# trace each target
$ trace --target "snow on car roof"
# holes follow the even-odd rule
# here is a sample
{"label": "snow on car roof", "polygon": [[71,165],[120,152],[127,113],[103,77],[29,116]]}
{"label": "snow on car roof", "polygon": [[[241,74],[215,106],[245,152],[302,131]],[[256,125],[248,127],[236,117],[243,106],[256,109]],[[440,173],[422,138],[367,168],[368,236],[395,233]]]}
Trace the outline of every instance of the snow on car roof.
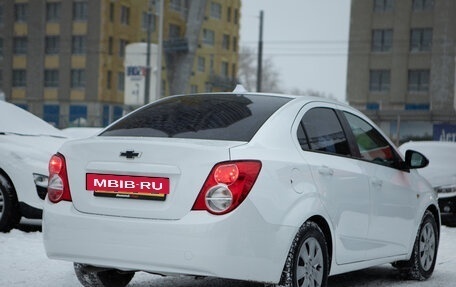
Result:
{"label": "snow on car roof", "polygon": [[17,106],[0,100],[0,133],[11,133],[23,135],[47,135],[59,137],[66,137],[66,135],[43,120],[29,112],[28,112]]}

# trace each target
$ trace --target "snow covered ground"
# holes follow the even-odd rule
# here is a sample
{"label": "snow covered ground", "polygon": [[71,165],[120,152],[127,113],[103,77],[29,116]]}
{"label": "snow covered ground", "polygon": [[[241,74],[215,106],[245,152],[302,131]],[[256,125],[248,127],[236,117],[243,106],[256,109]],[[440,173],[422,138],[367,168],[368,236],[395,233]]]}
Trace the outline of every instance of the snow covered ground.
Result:
{"label": "snow covered ground", "polygon": [[[46,257],[42,241],[42,233],[37,231],[33,232],[26,232],[18,230],[14,230],[9,233],[0,235],[0,286],[23,286],[48,287],[59,286],[71,287],[81,286],[74,274],[72,263],[60,261],[51,260]],[[329,281],[329,287],[387,287],[391,286],[398,287],[404,286],[433,287],[454,286],[456,279],[456,228],[442,227],[442,232],[438,258],[434,275],[428,280],[423,282],[409,281],[404,281],[398,278],[398,275],[390,265],[385,265],[351,273],[331,277]],[[144,273],[137,273],[129,286],[134,287],[223,287],[231,286],[242,287],[258,287],[262,285],[246,282],[240,282],[232,280],[223,280],[214,278],[196,279],[185,277],[172,278],[168,277],[164,278]]]}

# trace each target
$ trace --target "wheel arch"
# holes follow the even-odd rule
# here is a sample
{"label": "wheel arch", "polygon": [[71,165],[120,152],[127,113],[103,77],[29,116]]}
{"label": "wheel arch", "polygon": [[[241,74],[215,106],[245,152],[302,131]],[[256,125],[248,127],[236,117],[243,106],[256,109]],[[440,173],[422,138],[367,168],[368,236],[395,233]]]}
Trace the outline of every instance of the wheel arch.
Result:
{"label": "wheel arch", "polygon": [[[305,222],[311,221],[315,223],[319,226],[323,233],[326,239],[328,247],[328,256],[329,256],[328,260],[330,265],[329,267],[331,268],[331,263],[333,256],[333,240],[331,230],[328,223],[325,218],[322,217],[322,216],[316,215],[311,217]],[[331,270],[328,270],[328,274],[329,272]]]}
{"label": "wheel arch", "polygon": [[428,208],[426,210],[430,211],[433,215],[436,221],[436,222],[438,229],[438,235],[440,239],[440,230],[441,222],[440,213],[438,207],[432,204],[433,205],[428,206]]}
{"label": "wheel arch", "polygon": [[2,176],[8,181],[10,189],[11,188],[12,188],[16,197],[17,200],[18,197],[14,184],[12,180],[9,176],[4,169],[0,168],[0,176]]}

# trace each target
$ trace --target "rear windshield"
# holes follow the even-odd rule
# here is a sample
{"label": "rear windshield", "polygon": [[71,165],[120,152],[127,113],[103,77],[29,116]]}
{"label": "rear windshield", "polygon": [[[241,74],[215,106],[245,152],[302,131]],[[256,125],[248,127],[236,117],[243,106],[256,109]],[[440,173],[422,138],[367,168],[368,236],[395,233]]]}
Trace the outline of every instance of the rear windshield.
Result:
{"label": "rear windshield", "polygon": [[171,97],[149,105],[127,116],[111,126],[100,135],[103,136],[159,137],[202,139],[241,141],[249,141],[263,124],[273,113],[290,100],[290,98],[258,95],[210,94],[192,95]]}

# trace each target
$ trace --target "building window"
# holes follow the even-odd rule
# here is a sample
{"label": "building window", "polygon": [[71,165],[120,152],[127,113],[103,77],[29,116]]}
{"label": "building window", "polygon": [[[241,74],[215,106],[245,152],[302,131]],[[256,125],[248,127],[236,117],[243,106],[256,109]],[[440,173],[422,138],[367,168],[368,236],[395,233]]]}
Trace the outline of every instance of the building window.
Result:
{"label": "building window", "polygon": [[198,86],[196,85],[191,85],[190,90],[190,92],[194,94],[197,93],[198,93]]}
{"label": "building window", "polygon": [[237,69],[236,68],[236,64],[234,63],[232,64],[231,75],[232,73],[231,77],[232,79],[236,79],[236,76],[237,72],[236,74]]}
{"label": "building window", "polygon": [[59,74],[57,69],[50,69],[44,71],[44,87],[58,87],[59,83]]}
{"label": "building window", "polygon": [[412,6],[412,10],[415,11],[432,11],[434,7],[434,0],[413,0]]}
{"label": "building window", "polygon": [[121,23],[125,25],[129,25],[130,17],[130,8],[122,5],[121,8],[121,20],[120,18]]}
{"label": "building window", "polygon": [[215,43],[215,32],[213,30],[205,29],[203,31],[203,42],[204,44],[213,46]]}
{"label": "building window", "polygon": [[199,58],[198,56],[198,72],[204,72],[205,70],[205,58],[200,56]]}
{"label": "building window", "polygon": [[81,0],[73,3],[73,20],[78,21],[86,21],[88,17],[88,5],[87,1],[83,1]]}
{"label": "building window", "polygon": [[239,21],[239,13],[238,9],[235,9],[234,12],[234,23],[237,25]]}
{"label": "building window", "polygon": [[72,69],[71,72],[71,88],[84,88],[85,86],[85,70],[83,69]]}
{"label": "building window", "polygon": [[43,120],[44,120],[54,126],[57,127],[59,126],[59,116],[60,106],[58,105],[44,105],[43,108]]}
{"label": "building window", "polygon": [[227,22],[231,22],[231,11],[232,11],[230,6],[229,8],[228,6],[227,11]]}
{"label": "building window", "polygon": [[390,88],[390,71],[388,70],[371,70],[370,72],[369,87],[369,91],[374,92],[388,92]]}
{"label": "building window", "polygon": [[17,55],[23,55],[27,53],[27,37],[14,37],[13,40],[13,53]]}
{"label": "building window", "polygon": [[225,34],[223,35],[222,44],[222,48],[226,50],[229,50],[230,46],[230,35]]}
{"label": "building window", "polygon": [[151,17],[149,16],[153,15],[147,12],[143,12],[142,15],[142,22],[141,20],[142,25],[141,25],[143,30],[147,30],[149,26],[149,22]]}
{"label": "building window", "polygon": [[108,54],[111,55],[113,54],[113,39],[114,38],[110,37],[108,39]]}
{"label": "building window", "polygon": [[229,63],[225,61],[222,61],[221,66],[221,76],[225,78],[228,78],[229,76]]}
{"label": "building window", "polygon": [[175,39],[179,39],[181,34],[181,30],[180,26],[173,24],[169,24],[169,38],[170,40]]}
{"label": "building window", "polygon": [[86,124],[87,118],[87,106],[83,105],[70,105],[69,114],[69,119],[70,123],[74,126],[83,126]]}
{"label": "building window", "polygon": [[3,58],[3,38],[0,38],[0,59]]}
{"label": "building window", "polygon": [[233,37],[233,51],[236,52],[237,50],[237,37]]}
{"label": "building window", "polygon": [[49,55],[56,54],[60,53],[59,52],[59,36],[46,36],[45,39],[45,53]]}
{"label": "building window", "polygon": [[380,108],[380,107],[379,103],[366,103],[366,110],[379,110]]}
{"label": "building window", "polygon": [[86,37],[84,36],[73,36],[72,39],[72,54],[84,54],[86,50]]}
{"label": "building window", "polygon": [[3,26],[4,16],[3,9],[3,5],[0,4],[0,26]]}
{"label": "building window", "polygon": [[171,0],[170,3],[170,8],[175,11],[181,12],[183,10],[182,7],[182,1],[180,0]]}
{"label": "building window", "polygon": [[149,24],[148,20],[150,17],[150,29],[153,33],[155,30],[156,25],[155,23],[157,18],[158,17],[153,14],[150,14],[146,12],[143,12],[142,16],[141,27],[144,29],[142,30],[147,30]]}
{"label": "building window", "polygon": [[114,22],[115,12],[115,3],[111,2],[110,5],[109,12],[109,16],[110,22]]}
{"label": "building window", "polygon": [[415,70],[409,70],[408,73],[408,91],[411,92],[428,92],[429,90],[430,74],[429,70],[419,69]]}
{"label": "building window", "polygon": [[392,42],[393,32],[391,29],[376,29],[372,31],[372,47],[371,47],[373,52],[386,52],[391,51],[392,46]]}
{"label": "building window", "polygon": [[126,40],[120,39],[119,42],[119,57],[124,57],[125,53],[126,46],[128,45],[128,41]]}
{"label": "building window", "polygon": [[405,110],[430,110],[430,105],[428,103],[425,103],[421,104],[405,104]]}
{"label": "building window", "polygon": [[384,12],[393,11],[394,7],[394,0],[374,0],[374,4],[373,8],[374,12]]}
{"label": "building window", "polygon": [[14,20],[17,22],[26,22],[27,20],[27,3],[17,3],[15,4],[14,5]]}
{"label": "building window", "polygon": [[210,16],[213,18],[217,19],[221,19],[222,11],[222,7],[220,3],[212,2],[211,1],[210,10]]}
{"label": "building window", "polygon": [[416,28],[411,30],[410,43],[410,51],[414,52],[419,51],[430,51],[432,46],[432,28]]}
{"label": "building window", "polygon": [[125,83],[125,76],[124,72],[118,72],[117,83],[117,87],[118,91],[122,91],[122,92],[124,91]]}
{"label": "building window", "polygon": [[46,3],[46,21],[51,22],[56,22],[60,20],[60,15],[61,3],[59,2],[48,2],[50,3]]}
{"label": "building window", "polygon": [[107,76],[106,87],[107,89],[111,89],[112,85],[112,73],[111,71],[107,71]]}
{"label": "building window", "polygon": [[15,87],[25,87],[26,85],[26,70],[24,69],[14,69],[12,72],[12,86]]}

